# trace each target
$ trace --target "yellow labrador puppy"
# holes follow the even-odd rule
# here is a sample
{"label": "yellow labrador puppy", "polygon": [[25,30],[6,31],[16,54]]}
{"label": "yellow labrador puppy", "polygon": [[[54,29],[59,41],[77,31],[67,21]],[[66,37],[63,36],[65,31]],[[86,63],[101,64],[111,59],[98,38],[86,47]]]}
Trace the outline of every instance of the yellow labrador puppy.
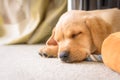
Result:
{"label": "yellow labrador puppy", "polygon": [[101,52],[101,46],[104,39],[110,34],[114,32],[120,31],[120,10],[116,8],[112,9],[98,10],[89,11],[75,10],[69,11],[62,15],[59,20],[54,29],[51,36],[46,43],[46,47],[41,49],[40,50],[40,55],[46,57],[59,57],[60,59],[61,60],[65,62],[76,62],[84,60],[87,57],[92,54],[96,53],[100,54]]}

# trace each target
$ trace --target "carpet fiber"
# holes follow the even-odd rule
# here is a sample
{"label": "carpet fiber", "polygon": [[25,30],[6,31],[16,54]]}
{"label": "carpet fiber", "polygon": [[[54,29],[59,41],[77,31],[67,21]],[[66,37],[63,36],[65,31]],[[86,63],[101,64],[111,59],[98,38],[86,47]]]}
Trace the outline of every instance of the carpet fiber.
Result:
{"label": "carpet fiber", "polygon": [[117,73],[111,70],[102,63],[96,62],[86,62],[74,63],[70,64],[61,62],[59,59],[55,58],[50,59],[46,58],[42,58],[38,55],[38,51],[41,46],[44,46],[42,45],[10,45],[8,46],[0,46],[0,80],[120,80],[120,74]]}

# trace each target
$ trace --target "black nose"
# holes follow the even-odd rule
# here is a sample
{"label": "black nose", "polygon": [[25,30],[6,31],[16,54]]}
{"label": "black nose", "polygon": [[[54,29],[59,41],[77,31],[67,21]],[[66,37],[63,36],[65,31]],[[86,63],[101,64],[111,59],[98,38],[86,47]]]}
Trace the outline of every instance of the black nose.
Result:
{"label": "black nose", "polygon": [[67,61],[69,56],[69,52],[68,51],[65,51],[61,52],[59,56],[62,61]]}

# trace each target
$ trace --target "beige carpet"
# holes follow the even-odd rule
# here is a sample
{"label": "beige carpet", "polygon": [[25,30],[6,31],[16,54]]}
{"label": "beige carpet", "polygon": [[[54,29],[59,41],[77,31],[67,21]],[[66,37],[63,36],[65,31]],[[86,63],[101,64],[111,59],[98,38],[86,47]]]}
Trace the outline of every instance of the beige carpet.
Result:
{"label": "beige carpet", "polygon": [[52,59],[42,58],[38,55],[38,51],[41,46],[42,45],[14,45],[10,46],[0,46],[0,80],[120,80],[120,74],[117,73],[111,70],[105,66],[104,65],[103,63],[93,62],[85,62],[69,64],[67,63],[63,63],[58,59]]}

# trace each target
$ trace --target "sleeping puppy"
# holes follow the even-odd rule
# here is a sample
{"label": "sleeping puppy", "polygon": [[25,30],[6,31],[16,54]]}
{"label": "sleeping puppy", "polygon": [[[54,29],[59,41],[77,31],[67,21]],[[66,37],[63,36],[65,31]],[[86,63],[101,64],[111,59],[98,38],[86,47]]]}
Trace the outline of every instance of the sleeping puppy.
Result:
{"label": "sleeping puppy", "polygon": [[44,48],[40,49],[40,55],[46,57],[56,57],[60,58],[61,61],[66,62],[76,62],[81,61],[88,57],[89,55],[96,54],[100,54],[101,52],[101,46],[104,39],[110,34],[114,32],[120,31],[120,10],[115,8],[113,9],[97,10],[89,11],[85,11],[75,10],[69,11],[62,15],[57,23],[55,28],[54,28],[51,36],[46,43],[46,45]]}

